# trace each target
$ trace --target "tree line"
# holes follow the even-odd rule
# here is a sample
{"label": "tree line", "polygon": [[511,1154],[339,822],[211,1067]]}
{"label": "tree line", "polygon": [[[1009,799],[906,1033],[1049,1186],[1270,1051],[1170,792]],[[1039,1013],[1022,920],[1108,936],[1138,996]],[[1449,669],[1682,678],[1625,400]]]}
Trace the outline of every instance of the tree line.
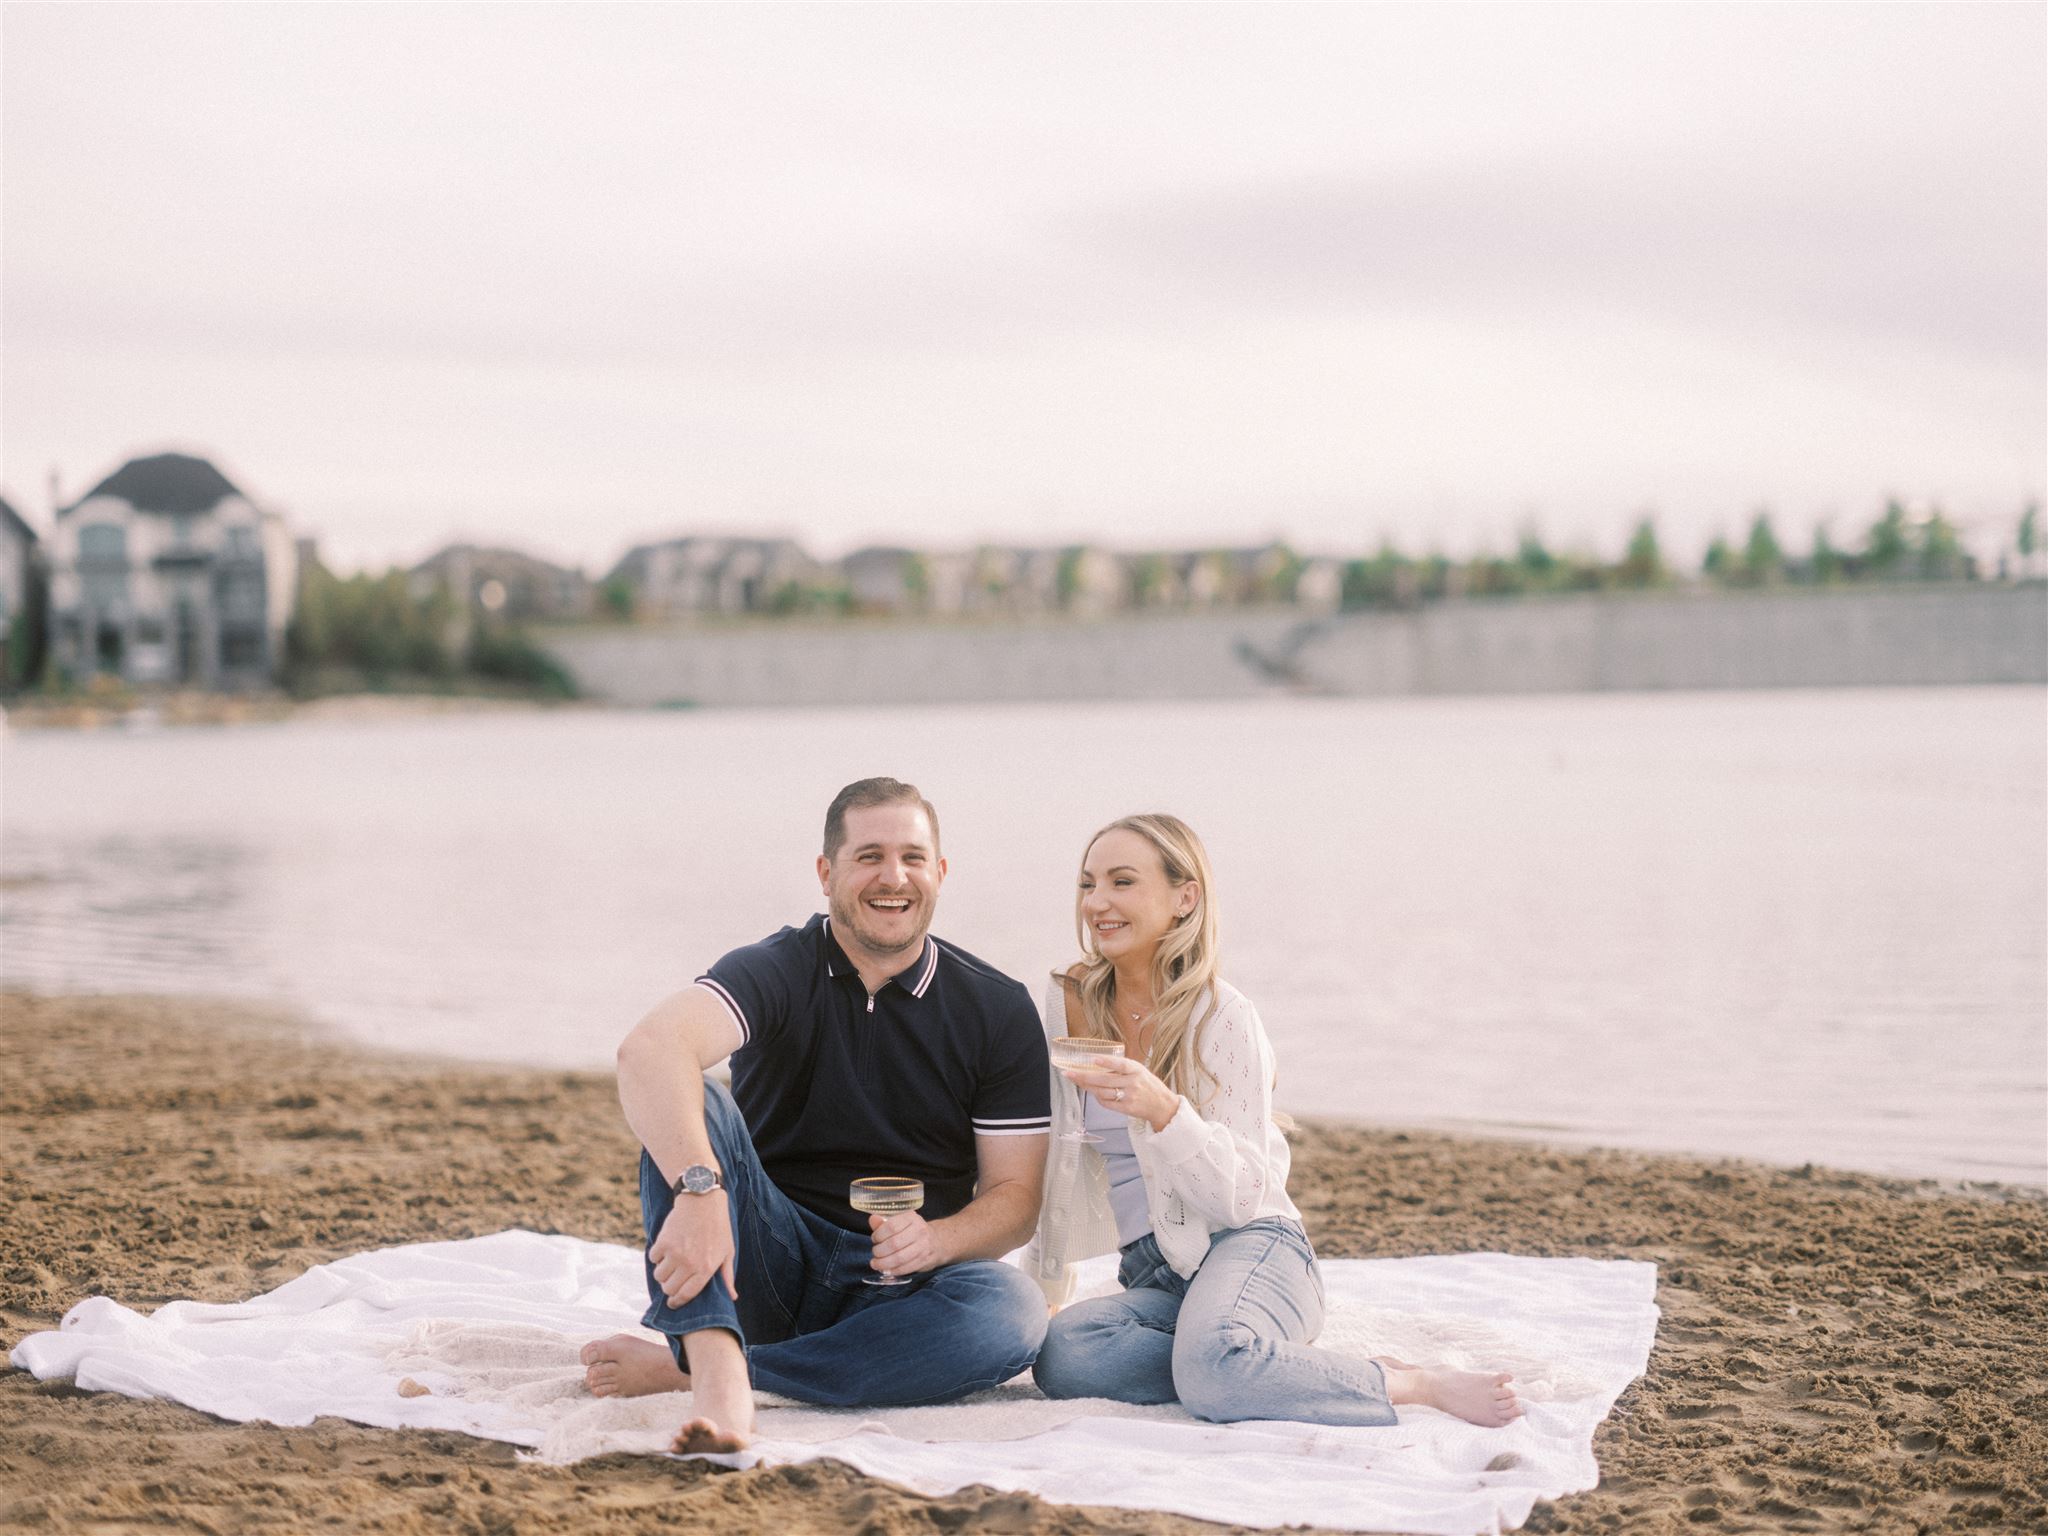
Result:
{"label": "tree line", "polygon": [[303,696],[356,691],[498,691],[566,698],[575,695],[574,681],[513,623],[468,606],[438,583],[421,589],[404,570],[338,576],[314,559],[301,566],[296,606],[287,631],[282,681],[289,691]]}
{"label": "tree line", "polygon": [[[1411,556],[1385,541],[1374,555],[1345,562],[1342,588],[1345,608],[1397,606],[1447,597],[1656,590],[1695,580],[1711,587],[1734,589],[1785,586],[1825,587],[1870,582],[1974,580],[1985,576],[1976,557],[1964,547],[1957,526],[1938,508],[1917,519],[1893,499],[1857,544],[1836,545],[1826,524],[1817,525],[1805,550],[1788,549],[1770,512],[1758,511],[1739,541],[1718,534],[1709,542],[1696,576],[1670,563],[1651,517],[1638,521],[1619,560],[1549,548],[1535,529],[1524,530],[1512,555],[1482,554],[1459,562],[1439,554]],[[1999,562],[2001,576],[2037,575],[2040,553],[2039,505],[2030,503],[2021,515],[2013,547],[2019,568]]]}

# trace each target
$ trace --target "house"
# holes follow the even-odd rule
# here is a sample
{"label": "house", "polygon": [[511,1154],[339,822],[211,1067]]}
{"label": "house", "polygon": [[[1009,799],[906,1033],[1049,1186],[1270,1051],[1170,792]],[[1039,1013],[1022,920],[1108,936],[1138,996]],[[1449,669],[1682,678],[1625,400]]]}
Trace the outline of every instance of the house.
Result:
{"label": "house", "polygon": [[1055,548],[1020,548],[1002,550],[1007,572],[1003,606],[1010,613],[1033,614],[1055,611],[1061,604],[1060,584],[1062,552]]}
{"label": "house", "polygon": [[1184,605],[1187,599],[1178,562],[1174,556],[1163,552],[1152,551],[1128,554],[1123,557],[1125,585],[1130,595],[1130,606],[1136,609],[1172,608]]}
{"label": "house", "polygon": [[1099,617],[1127,606],[1129,601],[1129,578],[1124,560],[1107,551],[1093,546],[1073,546],[1061,551],[1057,567],[1056,588],[1060,608],[1080,616]]}
{"label": "house", "polygon": [[1228,554],[1216,551],[1182,552],[1170,557],[1173,579],[1185,604],[1198,609],[1216,606],[1230,600],[1233,596],[1231,584],[1232,572]]}
{"label": "house", "polygon": [[595,604],[595,587],[585,574],[512,549],[457,544],[444,548],[412,569],[409,579],[415,598],[424,598],[436,591],[448,591],[466,610],[482,610],[513,621],[575,620],[589,617]]}
{"label": "house", "polygon": [[169,452],[129,461],[73,504],[57,508],[48,548],[50,662],[75,680],[105,673],[131,683],[240,688],[264,685],[274,677],[283,657],[284,637],[296,596],[296,546],[281,517],[256,505],[205,458]]}
{"label": "house", "polygon": [[43,577],[40,542],[33,529],[5,499],[0,497],[0,686],[14,686],[30,681],[42,650],[40,627],[43,621]]}
{"label": "house", "polygon": [[852,551],[839,564],[852,607],[859,613],[900,614],[923,607],[927,592],[927,574],[922,556],[914,550],[892,546],[871,546]]}
{"label": "house", "polygon": [[1327,557],[1316,556],[1304,560],[1295,576],[1292,597],[1296,606],[1318,613],[1335,613],[1341,605],[1343,590],[1343,567],[1340,561]]}
{"label": "house", "polygon": [[818,582],[820,565],[793,540],[690,536],[635,546],[616,563],[603,582],[606,588],[622,587],[631,594],[634,612],[647,616],[676,617],[709,614],[733,615],[768,611],[787,604],[791,593],[802,594]]}

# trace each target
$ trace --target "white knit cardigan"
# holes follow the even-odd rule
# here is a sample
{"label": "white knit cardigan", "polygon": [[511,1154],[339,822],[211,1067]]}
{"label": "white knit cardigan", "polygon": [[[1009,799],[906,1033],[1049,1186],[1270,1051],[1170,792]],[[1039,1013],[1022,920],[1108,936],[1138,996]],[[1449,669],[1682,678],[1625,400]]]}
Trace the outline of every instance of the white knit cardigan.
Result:
{"label": "white knit cardigan", "polygon": [[[1199,1083],[1206,1100],[1199,1110],[1185,1096],[1163,1130],[1154,1132],[1145,1120],[1130,1119],[1131,1144],[1143,1176],[1151,1225],[1165,1261],[1184,1279],[1194,1276],[1215,1233],[1270,1216],[1300,1217],[1285,1188],[1291,1153],[1272,1116],[1273,1051],[1257,1012],[1245,995],[1220,980],[1196,1002],[1196,1046],[1205,1071]],[[1052,1138],[1039,1227],[1023,1263],[1056,1307],[1071,1294],[1073,1264],[1119,1247],[1104,1161],[1095,1144],[1062,1139],[1064,1133],[1081,1129],[1081,1093],[1056,1070],[1052,1074]],[[1068,1033],[1063,985],[1056,975],[1048,981],[1041,1020],[1049,1040]]]}

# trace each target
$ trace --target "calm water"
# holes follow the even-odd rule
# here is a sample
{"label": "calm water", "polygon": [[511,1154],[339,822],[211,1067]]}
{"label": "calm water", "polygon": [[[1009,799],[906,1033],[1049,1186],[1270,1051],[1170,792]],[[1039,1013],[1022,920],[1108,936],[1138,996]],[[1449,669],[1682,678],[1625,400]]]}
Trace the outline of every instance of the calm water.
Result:
{"label": "calm water", "polygon": [[640,1012],[719,953],[814,910],[817,822],[841,782],[878,771],[916,779],[940,805],[950,864],[937,931],[1022,977],[1072,955],[1071,885],[1085,833],[1131,808],[1176,809],[1203,831],[1218,865],[1227,972],[1258,1001],[1281,1055],[1280,1101],[1297,1112],[1966,1178],[2048,1182],[2048,714],[2038,690],[1948,690],[672,714],[575,713],[145,732],[7,734],[0,743],[0,981],[19,988],[233,993],[289,1001],[360,1039],[488,1059],[599,1067]]}

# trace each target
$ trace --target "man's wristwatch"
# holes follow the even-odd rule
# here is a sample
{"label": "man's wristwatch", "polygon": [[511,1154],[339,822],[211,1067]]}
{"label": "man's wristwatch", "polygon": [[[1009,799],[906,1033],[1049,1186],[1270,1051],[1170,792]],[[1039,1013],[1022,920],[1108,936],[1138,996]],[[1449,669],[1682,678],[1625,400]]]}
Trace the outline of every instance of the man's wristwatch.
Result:
{"label": "man's wristwatch", "polygon": [[725,1188],[722,1173],[702,1164],[693,1164],[684,1170],[677,1178],[671,1187],[672,1198],[679,1198],[685,1194],[702,1195]]}

